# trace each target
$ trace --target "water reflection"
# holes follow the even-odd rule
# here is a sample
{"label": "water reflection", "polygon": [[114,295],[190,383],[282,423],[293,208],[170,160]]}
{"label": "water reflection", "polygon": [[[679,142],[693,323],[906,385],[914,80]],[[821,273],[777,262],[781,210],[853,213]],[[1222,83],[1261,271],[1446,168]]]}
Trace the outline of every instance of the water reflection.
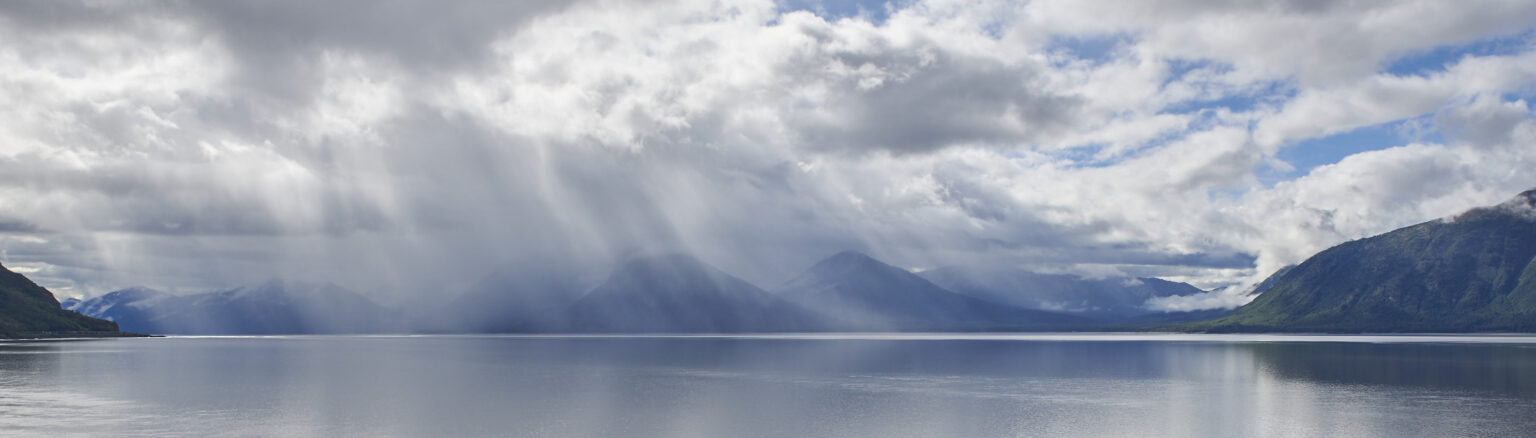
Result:
{"label": "water reflection", "polygon": [[1241,345],[1259,359],[1265,370],[1280,378],[1312,381],[1320,383],[1434,388],[1457,391],[1485,392],[1536,399],[1536,347],[1528,345],[1319,343],[1315,344],[1259,343]]}
{"label": "water reflection", "polygon": [[1293,436],[1516,435],[1536,427],[1536,350],[1528,344],[1426,344],[1211,342],[1199,338],[1158,340],[846,339],[406,337],[293,337],[285,338],[174,338],[0,345],[0,433],[128,431],[146,435],[223,434],[305,436],[369,435],[540,436]]}
{"label": "water reflection", "polygon": [[0,344],[0,434],[22,436],[84,435],[106,431],[136,431],[149,434],[169,434],[174,431],[156,425],[153,417],[135,411],[133,403],[126,400],[106,398],[83,392],[64,389],[61,380],[69,377],[64,354],[89,350],[69,348],[75,346],[62,341],[47,342],[13,342]]}

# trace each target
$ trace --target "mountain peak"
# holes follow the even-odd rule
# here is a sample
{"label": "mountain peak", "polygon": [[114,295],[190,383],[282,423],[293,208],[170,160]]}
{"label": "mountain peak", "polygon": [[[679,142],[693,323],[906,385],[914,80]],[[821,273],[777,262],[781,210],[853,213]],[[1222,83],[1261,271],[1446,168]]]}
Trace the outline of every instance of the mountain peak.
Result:
{"label": "mountain peak", "polygon": [[823,260],[776,290],[776,294],[821,314],[826,318],[857,330],[968,330],[1075,321],[1075,317],[1016,308],[954,293],[902,268],[890,265],[857,251],[843,251]]}
{"label": "mountain peak", "polygon": [[862,252],[854,250],[844,250],[824,259],[811,268],[813,270],[835,268],[888,269],[900,269],[872,257]]}
{"label": "mountain peak", "polygon": [[833,259],[840,258],[856,258],[874,260],[872,257],[860,251],[856,250],[848,249],[839,252],[829,257]]}
{"label": "mountain peak", "polygon": [[102,296],[103,298],[108,297],[115,297],[119,299],[128,298],[135,300],[152,298],[169,294],[165,292],[152,288],[141,286],[134,286],[110,292]]}
{"label": "mountain peak", "polygon": [[916,276],[903,269],[885,263],[859,251],[845,250],[828,257],[814,264],[804,272],[783,285],[779,289],[788,290],[803,289],[812,285],[823,284],[830,281],[834,282],[850,278],[884,279],[882,281],[899,281],[909,275]]}
{"label": "mountain peak", "polygon": [[108,293],[125,294],[161,295],[166,293],[165,292],[144,286],[133,286],[110,292]]}
{"label": "mountain peak", "polygon": [[662,332],[727,332],[799,329],[812,318],[803,310],[789,306],[761,289],[686,254],[670,253],[631,258],[604,282],[576,301],[569,310],[572,324],[579,331]]}
{"label": "mountain peak", "polygon": [[1536,222],[1536,189],[1531,189],[1516,195],[1502,203],[1495,205],[1483,207],[1477,207],[1449,217],[1443,218],[1440,222],[1447,223],[1476,222],[1483,220],[1513,217]]}
{"label": "mountain peak", "polygon": [[660,253],[649,255],[632,257],[623,263],[605,282],[605,286],[623,286],[619,289],[666,289],[670,293],[682,293],[691,291],[712,290],[719,288],[756,288],[690,255],[682,253]]}
{"label": "mountain peak", "polygon": [[1518,215],[1527,219],[1536,220],[1536,189],[1532,189],[1521,193],[1496,207],[1500,210]]}

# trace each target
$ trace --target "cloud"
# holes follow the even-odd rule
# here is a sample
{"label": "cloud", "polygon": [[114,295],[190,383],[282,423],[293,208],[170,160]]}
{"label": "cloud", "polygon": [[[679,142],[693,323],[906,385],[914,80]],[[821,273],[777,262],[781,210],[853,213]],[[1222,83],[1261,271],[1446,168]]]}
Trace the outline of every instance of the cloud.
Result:
{"label": "cloud", "polygon": [[408,1],[367,2],[345,1],[318,3],[286,0],[274,2],[190,2],[177,9],[205,33],[220,39],[240,65],[229,79],[244,91],[262,93],[262,97],[283,100],[312,98],[321,91],[312,88],[328,82],[323,60],[327,54],[344,53],[373,58],[391,68],[432,78],[447,72],[477,68],[491,60],[489,45],[501,37],[515,33],[528,21],[566,6],[566,1],[501,2],[478,1],[443,4]]}
{"label": "cloud", "polygon": [[1240,287],[1226,287],[1211,292],[1179,296],[1156,297],[1150,298],[1144,303],[1144,307],[1150,311],[1169,312],[1186,312],[1217,309],[1229,309],[1246,304],[1255,297],[1246,293],[1247,289]]}
{"label": "cloud", "polygon": [[1505,56],[1467,57],[1451,66],[1445,71],[1426,76],[1401,76],[1390,74],[1380,74],[1343,87],[1327,88],[1302,93],[1286,105],[1280,113],[1268,118],[1258,126],[1256,135],[1261,143],[1270,145],[1316,137],[1413,117],[1485,95],[1518,88],[1536,81],[1536,53],[1527,52],[1519,55]]}
{"label": "cloud", "polygon": [[32,233],[38,231],[38,227],[34,224],[28,222],[10,218],[0,217],[0,233]]}
{"label": "cloud", "polygon": [[[41,282],[86,294],[134,284],[181,290],[234,286],[276,276],[325,281],[399,300],[455,293],[492,271],[527,265],[591,277],[625,254],[653,248],[683,249],[766,287],[785,280],[827,253],[857,248],[904,267],[1001,263],[1062,272],[1123,273],[1184,279],[1208,287],[1244,284],[1335,243],[1497,201],[1536,183],[1518,169],[1532,161],[1531,48],[1489,54],[1466,48],[1444,69],[1412,74],[1385,71],[1389,62],[1418,53],[1528,35],[1533,11],[1522,3],[1467,7],[1436,2],[1370,3],[1038,2],[928,1],[892,6],[878,19],[825,17],[764,1],[593,2],[429,4],[425,2],[11,3],[0,8],[0,187],[0,247],[9,259],[38,264]],[[1288,166],[1279,153],[1314,138],[1413,119],[1429,132],[1419,140],[1363,152],[1276,183],[1259,175]],[[1084,40],[1104,43],[1100,51],[1067,48]]]}
{"label": "cloud", "polygon": [[1172,58],[1207,60],[1233,66],[1234,76],[1291,78],[1306,87],[1345,83],[1376,73],[1386,61],[1420,50],[1446,45],[1462,44],[1493,36],[1516,34],[1526,31],[1536,14],[1536,7],[1526,2],[1497,0],[1454,4],[1425,0],[1393,3],[1284,1],[1217,3],[1195,0],[1145,1],[1131,5],[1102,1],[1051,1],[1030,2],[1025,8],[1025,20],[1032,26],[1020,26],[1016,32],[1039,39],[1040,35],[1084,35],[1130,33],[1138,39],[1135,50]]}
{"label": "cloud", "polygon": [[[1248,248],[1259,255],[1260,271],[1271,271],[1296,262],[1334,244],[1458,213],[1474,206],[1493,205],[1533,186],[1533,180],[1521,170],[1536,160],[1536,153],[1529,146],[1536,138],[1536,121],[1528,117],[1516,124],[1508,125],[1509,113],[1489,109],[1489,105],[1509,110],[1510,106],[1485,101],[1447,110],[1456,117],[1470,117],[1472,125],[1503,128],[1502,132],[1481,131],[1449,144],[1412,144],[1354,154],[1334,164],[1319,167],[1301,178],[1276,184],[1272,189],[1251,191],[1227,212],[1255,225]],[[1476,142],[1481,137],[1505,140],[1491,143]]]}
{"label": "cloud", "polygon": [[801,143],[820,149],[884,150],[896,153],[928,152],[949,146],[969,144],[1012,145],[1048,138],[1079,123],[1081,97],[1052,89],[1039,61],[1005,59],[969,48],[946,47],[946,42],[904,27],[904,17],[897,17],[884,29],[867,26],[839,26],[802,13],[785,25],[799,25],[802,35],[818,40],[811,50],[802,53],[783,70],[782,79],[800,84],[813,84],[823,95],[821,101],[788,113],[803,132]]}

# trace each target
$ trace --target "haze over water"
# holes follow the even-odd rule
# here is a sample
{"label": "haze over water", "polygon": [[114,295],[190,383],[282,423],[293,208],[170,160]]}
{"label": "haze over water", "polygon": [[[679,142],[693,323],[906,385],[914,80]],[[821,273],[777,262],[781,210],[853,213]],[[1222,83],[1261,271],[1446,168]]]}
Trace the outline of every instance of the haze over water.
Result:
{"label": "haze over water", "polygon": [[1536,429],[1536,337],[1100,335],[905,335],[625,336],[208,337],[0,343],[0,435],[245,436],[1390,436],[1514,436]]}

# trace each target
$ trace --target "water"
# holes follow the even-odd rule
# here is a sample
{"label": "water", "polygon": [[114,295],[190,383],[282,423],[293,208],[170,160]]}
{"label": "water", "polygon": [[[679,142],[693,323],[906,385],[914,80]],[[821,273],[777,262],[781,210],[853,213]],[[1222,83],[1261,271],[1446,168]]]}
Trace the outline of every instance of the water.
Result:
{"label": "water", "polygon": [[0,343],[0,435],[29,436],[731,436],[966,436],[1520,436],[1536,432],[1536,337],[1454,337],[1122,335],[831,335],[720,337],[497,337],[493,336],[164,338]]}

